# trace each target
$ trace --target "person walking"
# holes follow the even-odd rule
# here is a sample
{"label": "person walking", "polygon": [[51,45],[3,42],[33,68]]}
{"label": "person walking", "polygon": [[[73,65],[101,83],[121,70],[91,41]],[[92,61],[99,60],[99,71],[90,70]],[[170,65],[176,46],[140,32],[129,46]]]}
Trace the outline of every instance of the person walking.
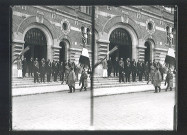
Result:
{"label": "person walking", "polygon": [[157,66],[153,77],[153,78],[155,90],[155,94],[156,92],[157,94],[158,90],[157,88],[159,88],[159,92],[162,92],[161,91],[161,86],[160,88],[162,79],[161,74],[158,67]]}
{"label": "person walking", "polygon": [[123,58],[121,58],[119,62],[119,81],[121,84],[121,81],[124,82],[124,65]]}
{"label": "person walking", "polygon": [[23,72],[23,76],[24,78],[26,73],[27,67],[27,61],[25,57],[23,61],[22,60]]}
{"label": "person walking", "polygon": [[113,62],[114,75],[115,76],[113,77],[118,76],[119,68],[119,62],[117,56]]}
{"label": "person walking", "polygon": [[169,67],[168,71],[165,82],[165,86],[167,82],[167,87],[165,91],[167,91],[169,87],[170,91],[172,91],[173,85],[173,75],[170,68]]}
{"label": "person walking", "polygon": [[83,87],[85,92],[87,89],[87,84],[88,86],[87,81],[88,76],[85,70],[85,68],[83,68],[82,72],[79,83],[79,87],[81,84],[81,88],[80,91],[82,91]]}
{"label": "person walking", "polygon": [[112,65],[111,56],[107,62],[108,70],[107,69],[108,73],[108,77],[110,77],[112,70]]}
{"label": "person walking", "polygon": [[81,65],[79,63],[77,66],[78,77],[77,80],[80,81],[81,75],[83,69]]}
{"label": "person walking", "polygon": [[22,78],[22,63],[21,56],[22,55],[18,56],[17,65],[18,74],[18,78]]}
{"label": "person walking", "polygon": [[70,66],[70,71],[67,77],[67,83],[69,87],[69,90],[71,90],[67,93],[72,93],[72,88],[74,93],[75,91],[75,84],[76,78],[75,73],[72,66],[71,68]]}
{"label": "person walking", "polygon": [[47,82],[50,82],[51,75],[52,69],[50,60],[48,60],[46,66],[46,70],[47,78]]}
{"label": "person walking", "polygon": [[32,57],[31,58],[28,62],[28,73],[29,77],[32,76],[33,76],[33,69],[34,61]]}
{"label": "person walking", "polygon": [[107,67],[108,69],[107,64],[107,60],[105,58],[102,63],[103,69],[103,78],[107,78]]}
{"label": "person walking", "polygon": [[33,67],[34,73],[34,83],[38,82],[39,84],[39,74],[40,76],[39,69],[39,65],[38,58],[36,58],[34,62],[34,69]]}

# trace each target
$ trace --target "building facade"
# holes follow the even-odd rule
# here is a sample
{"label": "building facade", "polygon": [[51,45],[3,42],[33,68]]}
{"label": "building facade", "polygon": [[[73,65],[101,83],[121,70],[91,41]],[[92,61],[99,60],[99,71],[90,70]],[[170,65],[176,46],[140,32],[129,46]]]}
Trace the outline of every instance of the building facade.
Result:
{"label": "building facade", "polygon": [[[118,51],[117,51],[110,56],[112,60],[116,57],[125,59],[127,58],[143,61],[149,61],[154,59],[163,63],[169,47],[175,48],[173,36],[172,32],[174,27],[174,11],[170,8],[166,8],[162,6],[96,6],[95,13],[95,35],[96,41],[95,52],[95,56],[96,62],[106,56],[107,52],[111,50],[114,46],[118,45],[119,47]],[[102,67],[101,65],[97,67],[96,74],[100,76],[102,75]]]}
{"label": "building facade", "polygon": [[[21,52],[28,46],[30,49],[23,55],[28,61],[31,57],[40,59],[44,58],[46,59],[61,61],[65,62],[69,59],[73,61],[77,62],[81,54],[83,46],[82,36],[84,35],[86,42],[86,47],[88,50],[90,59],[91,61],[91,51],[92,19],[91,6],[12,6],[12,40],[11,44],[12,52],[12,61],[14,61]],[[163,63],[169,47],[171,47],[175,49],[173,32],[174,24],[174,12],[162,6],[95,6],[95,56],[95,63],[104,58],[109,51],[115,46],[119,46],[118,50],[110,56],[113,61],[116,57],[125,59],[128,58],[144,61],[149,61],[154,59]],[[95,70],[95,76],[102,76],[102,67],[100,64]],[[17,76],[17,71],[16,60],[12,65],[12,72],[13,76]]]}
{"label": "building facade", "polygon": [[[11,45],[12,49],[12,61],[14,61],[21,52],[22,52],[28,45],[30,49],[23,55],[28,61],[31,57],[40,59],[45,58],[47,61],[48,59],[57,61],[61,61],[65,62],[69,59],[72,61],[78,62],[78,60],[82,51],[83,46],[82,35],[84,35],[86,42],[86,47],[88,50],[91,59],[91,28],[92,24],[91,19],[91,7],[87,6],[12,6],[12,41]],[[13,70],[13,76],[17,76],[17,70],[16,61],[12,64]]]}

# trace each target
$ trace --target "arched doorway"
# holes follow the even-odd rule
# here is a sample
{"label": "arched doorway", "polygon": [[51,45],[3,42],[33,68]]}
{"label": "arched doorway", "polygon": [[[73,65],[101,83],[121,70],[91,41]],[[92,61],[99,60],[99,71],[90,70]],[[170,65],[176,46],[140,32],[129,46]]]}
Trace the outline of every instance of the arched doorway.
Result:
{"label": "arched doorway", "polygon": [[69,57],[69,48],[70,44],[69,40],[65,39],[63,39],[59,44],[60,48],[61,46],[59,53],[59,62],[63,62],[64,63],[68,61]]}
{"label": "arched doorway", "polygon": [[30,48],[24,55],[24,56],[28,61],[32,56],[35,60],[35,58],[38,58],[39,62],[43,57],[46,61],[47,57],[47,43],[45,35],[40,29],[36,28],[33,28],[28,31],[27,32],[24,39],[25,43],[24,47],[25,49],[28,45]]}
{"label": "arched doorway", "polygon": [[115,46],[117,45],[118,46],[118,50],[111,55],[111,59],[114,60],[117,56],[119,59],[122,58],[125,60],[128,58],[132,59],[132,41],[130,35],[127,30],[120,28],[115,28],[117,29],[113,30],[111,34],[109,39],[110,43],[109,46],[109,50],[110,50]]}
{"label": "arched doorway", "polygon": [[145,45],[146,49],[145,47],[145,52],[144,61],[146,62],[150,62],[151,58],[151,54],[150,56],[151,52],[150,54],[151,50],[150,49],[151,47],[150,42],[146,41],[144,45]]}
{"label": "arched doorway", "polygon": [[62,47],[60,48],[59,61],[60,62],[61,62],[65,63],[66,59],[65,58],[65,47],[66,43],[63,41],[59,43],[61,44],[58,46]]}
{"label": "arched doorway", "polygon": [[149,62],[153,60],[153,55],[154,41],[152,39],[148,39],[145,43],[144,46],[146,47],[145,50],[144,60],[145,62]]}

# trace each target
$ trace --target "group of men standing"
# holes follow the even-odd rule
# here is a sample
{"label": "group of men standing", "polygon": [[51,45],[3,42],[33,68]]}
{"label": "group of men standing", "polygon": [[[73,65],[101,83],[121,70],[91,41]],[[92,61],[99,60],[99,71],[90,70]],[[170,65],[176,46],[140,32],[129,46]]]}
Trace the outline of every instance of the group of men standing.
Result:
{"label": "group of men standing", "polygon": [[[102,64],[103,66],[103,78],[110,77],[113,70],[113,76],[115,77],[119,77],[119,82],[130,82],[131,80],[133,81],[131,82],[136,82],[136,77],[138,77],[138,81],[142,81],[143,75],[147,84],[151,81],[155,88],[155,92],[160,92],[161,90],[161,83],[164,79],[164,75],[166,75],[165,84],[165,85],[168,84],[166,90],[167,91],[169,87],[171,91],[172,90],[173,84],[173,76],[170,68],[167,67],[162,65],[160,62],[156,62],[154,59],[153,62],[149,61],[150,62],[146,61],[145,64],[142,60],[141,62],[139,59],[137,63],[133,58],[132,62],[129,57],[125,60],[122,58],[121,57],[119,61],[117,57],[116,58],[116,59],[112,61],[110,57],[109,60],[107,60],[105,59]],[[132,79],[129,77],[133,76],[132,77]],[[105,74],[107,73],[108,75]]]}
{"label": "group of men standing", "polygon": [[[138,60],[138,62],[134,61],[136,60],[134,58],[131,62],[130,58],[128,58],[125,60],[122,58],[118,59],[116,56],[116,59],[112,61],[110,57],[109,60],[104,60],[103,63],[103,77],[110,77],[113,70],[113,76],[116,77],[116,76],[119,77],[119,82],[130,82],[132,80],[132,82],[134,82],[136,81],[136,77],[138,77],[138,81],[142,81],[143,76],[145,77],[145,81],[147,81],[149,80],[149,76],[151,71],[151,66],[158,67],[160,72],[161,72],[162,79],[163,81],[163,75],[165,71],[163,70],[165,70],[162,65],[158,62],[154,62],[156,61],[154,59],[153,62],[148,62],[144,63],[143,61]],[[107,73],[109,75],[106,75],[106,71]],[[132,79],[131,78],[132,75]]]}
{"label": "group of men standing", "polygon": [[34,83],[43,83],[46,81],[45,79],[47,76],[47,82],[51,82],[52,78],[54,82],[57,82],[59,77],[59,82],[60,80],[62,85],[64,82],[68,85],[70,90],[69,93],[75,92],[75,82],[78,81],[79,81],[79,85],[81,85],[81,87],[80,91],[82,91],[83,87],[86,92],[87,88],[87,80],[88,76],[87,73],[82,65],[73,63],[69,59],[67,63],[66,61],[65,63],[53,60],[53,62],[52,62],[49,60],[46,61],[43,57],[40,62],[36,57],[35,60],[31,57],[29,61],[25,60],[27,59],[25,57],[22,61],[20,56],[17,61],[18,77],[19,78],[21,78],[26,77],[26,73],[28,70],[28,77],[33,77],[34,79]]}

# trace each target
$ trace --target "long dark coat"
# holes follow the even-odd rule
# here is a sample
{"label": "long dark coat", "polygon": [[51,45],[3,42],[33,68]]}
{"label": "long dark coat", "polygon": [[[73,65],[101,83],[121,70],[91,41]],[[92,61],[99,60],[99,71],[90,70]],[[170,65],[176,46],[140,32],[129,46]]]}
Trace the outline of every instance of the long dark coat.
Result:
{"label": "long dark coat", "polygon": [[166,82],[168,83],[168,87],[173,87],[173,74],[168,72],[166,78]]}
{"label": "long dark coat", "polygon": [[154,79],[154,86],[161,86],[161,83],[162,79],[161,74],[159,70],[156,70],[154,74],[153,81]]}
{"label": "long dark coat", "polygon": [[82,72],[80,79],[80,84],[81,82],[83,86],[81,87],[87,87],[88,85],[88,84],[87,80],[88,76],[86,72]]}
{"label": "long dark coat", "polygon": [[69,73],[67,78],[67,82],[68,86],[72,86],[75,87],[76,76],[74,71],[72,69]]}
{"label": "long dark coat", "polygon": [[49,75],[51,75],[52,70],[51,63],[52,62],[48,62],[46,66],[46,73]]}

